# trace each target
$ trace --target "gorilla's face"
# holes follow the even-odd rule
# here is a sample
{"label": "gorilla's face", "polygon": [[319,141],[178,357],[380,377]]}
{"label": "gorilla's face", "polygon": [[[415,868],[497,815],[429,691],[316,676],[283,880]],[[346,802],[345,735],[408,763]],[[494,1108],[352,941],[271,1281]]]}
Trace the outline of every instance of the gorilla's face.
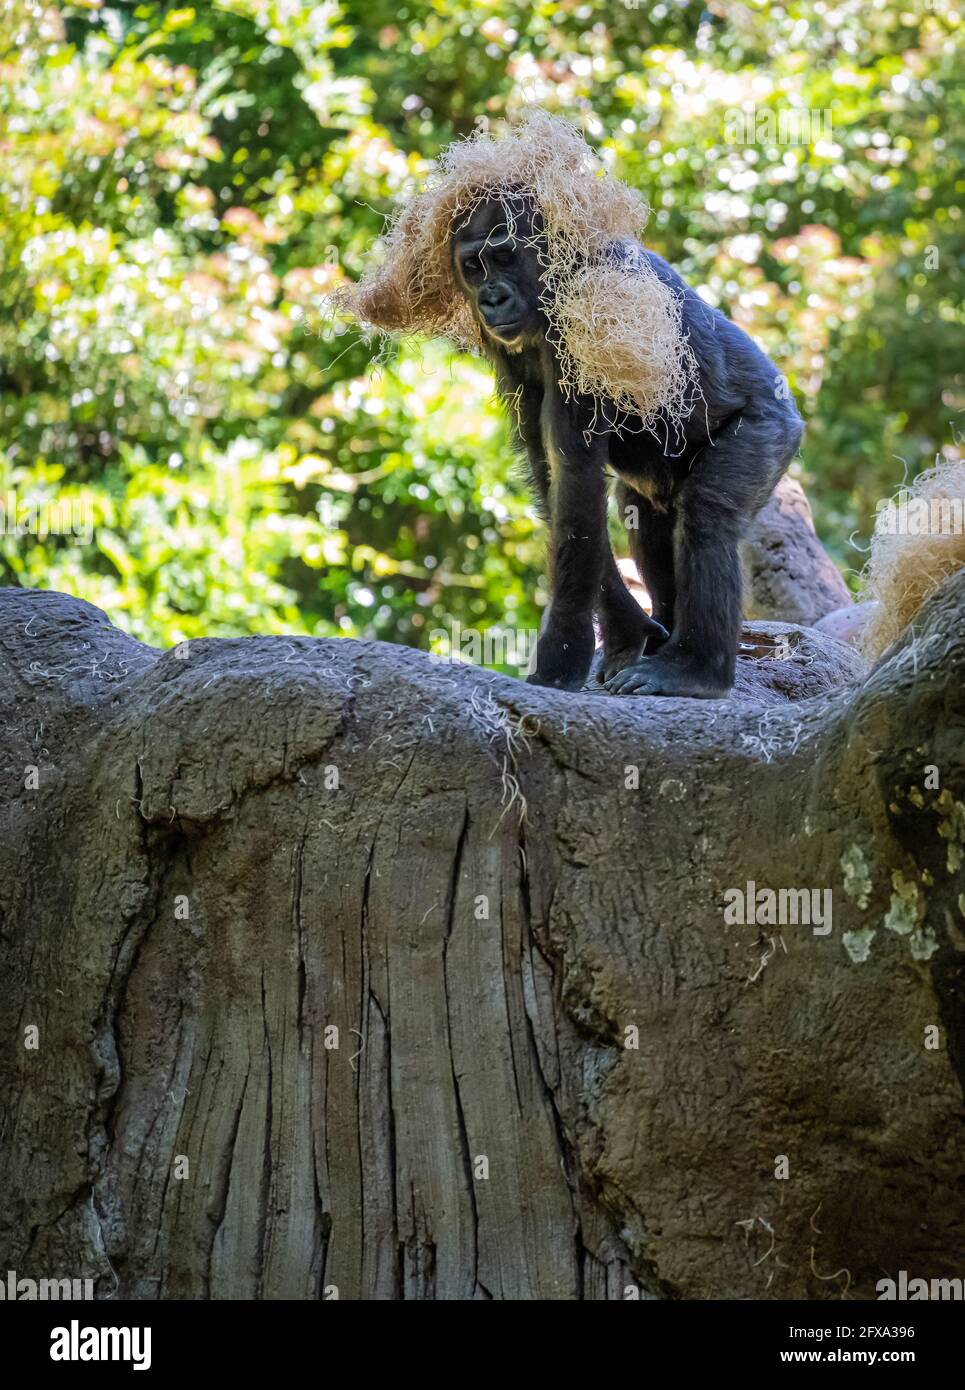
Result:
{"label": "gorilla's face", "polygon": [[514,199],[507,219],[507,207],[499,200],[480,203],[465,223],[454,232],[452,239],[453,269],[457,285],[470,304],[485,337],[505,348],[516,349],[531,345],[542,336],[547,324],[539,306],[541,268],[537,247],[532,243],[539,232],[532,211],[522,199]]}

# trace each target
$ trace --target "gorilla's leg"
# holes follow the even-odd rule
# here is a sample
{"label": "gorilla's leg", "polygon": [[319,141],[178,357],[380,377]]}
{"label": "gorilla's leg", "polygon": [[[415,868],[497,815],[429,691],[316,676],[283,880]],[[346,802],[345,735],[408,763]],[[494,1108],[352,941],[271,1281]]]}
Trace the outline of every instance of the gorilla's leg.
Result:
{"label": "gorilla's leg", "polygon": [[669,637],[673,619],[674,591],[672,542],[669,518],[655,512],[647,501],[631,491],[622,483],[618,483],[616,492],[620,516],[626,521],[629,506],[636,507],[640,525],[628,526],[631,549],[639,574],[653,602],[653,618],[649,617],[626,587],[612,554],[603,582],[599,612],[604,641],[604,658],[599,671],[599,680],[604,681],[638,660],[644,650],[654,651]]}
{"label": "gorilla's leg", "polygon": [[741,529],[741,517],[725,511],[716,495],[694,488],[679,510],[674,539],[677,588],[676,618],[670,639],[653,656],[646,656],[613,677],[606,686],[614,694],[630,693],[719,697],[726,695],[733,682],[742,607],[741,578],[737,547]]}
{"label": "gorilla's leg", "polygon": [[[654,619],[664,627],[669,635],[673,631],[676,597],[673,532],[674,528],[674,512],[670,510],[656,510],[648,500],[626,488],[627,505],[636,507],[637,526],[628,528],[628,537],[632,555],[642,582],[651,599]],[[652,654],[662,643],[658,637],[648,643],[647,651]]]}
{"label": "gorilla's leg", "polygon": [[610,552],[606,527],[607,488],[604,467],[605,444],[595,439],[588,447],[579,431],[562,410],[557,410],[553,423],[553,461],[550,490],[551,533],[549,574],[551,602],[537,641],[536,671],[528,677],[529,683],[569,690],[579,690],[585,681],[596,649],[592,617]]}
{"label": "gorilla's leg", "polygon": [[673,541],[676,600],[671,637],[655,655],[644,657],[606,682],[608,691],[617,694],[653,694],[710,697],[724,697],[733,684],[742,614],[742,580],[737,547],[747,520],[762,503],[797,446],[799,432],[785,433],[768,410],[743,415],[724,429],[713,445],[703,450],[676,496]]}

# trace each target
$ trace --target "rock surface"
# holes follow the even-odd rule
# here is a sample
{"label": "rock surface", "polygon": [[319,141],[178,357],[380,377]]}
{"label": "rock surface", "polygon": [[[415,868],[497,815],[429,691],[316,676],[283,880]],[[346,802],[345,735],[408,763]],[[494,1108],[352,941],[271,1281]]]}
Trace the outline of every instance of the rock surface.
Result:
{"label": "rock surface", "polygon": [[[965,1260],[962,1130],[965,782],[965,572],[930,601],[907,640],[869,675],[849,649],[803,628],[788,628],[788,660],[743,660],[739,688],[723,702],[563,694],[383,644],[297,639],[201,640],[162,654],[121,634],[91,605],[56,594],[0,590],[3,708],[0,808],[0,1269],[95,1278],[99,1295],[142,1298],[626,1298],[872,1298],[882,1276],[960,1277]],[[749,880],[764,892],[818,890],[812,922],[727,921]]]}

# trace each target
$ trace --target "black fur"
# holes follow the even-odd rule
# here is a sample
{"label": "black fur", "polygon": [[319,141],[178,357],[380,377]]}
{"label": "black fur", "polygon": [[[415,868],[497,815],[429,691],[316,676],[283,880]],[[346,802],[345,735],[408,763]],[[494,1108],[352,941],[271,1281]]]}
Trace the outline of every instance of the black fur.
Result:
{"label": "black fur", "polygon": [[[482,203],[452,238],[455,280],[472,307],[527,458],[540,506],[550,523],[550,604],[540,632],[533,682],[573,690],[585,684],[594,652],[593,614],[598,614],[605,642],[601,676],[611,693],[724,696],[733,683],[742,612],[741,576],[737,546],[745,525],[767,498],[798,448],[804,426],[776,368],[744,332],[703,301],[664,260],[632,241],[614,243],[608,254],[630,271],[642,260],[679,296],[684,329],[696,359],[701,400],[679,428],[663,416],[645,433],[638,419],[622,420],[620,432],[592,433],[593,401],[578,397],[567,400],[558,387],[557,360],[539,304],[541,264],[535,247],[525,244],[541,230],[523,198],[514,204],[512,236],[502,202]],[[617,476],[617,498],[636,563],[653,602],[653,620],[646,615],[626,589],[611,552],[606,527],[608,467]]]}

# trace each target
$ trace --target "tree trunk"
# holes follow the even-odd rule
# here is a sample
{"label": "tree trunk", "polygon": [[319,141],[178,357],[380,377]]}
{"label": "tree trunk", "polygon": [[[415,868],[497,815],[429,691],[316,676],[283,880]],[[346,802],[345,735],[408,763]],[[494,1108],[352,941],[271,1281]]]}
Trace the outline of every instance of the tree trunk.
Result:
{"label": "tree trunk", "polygon": [[[960,1183],[965,803],[965,571],[929,603],[915,630],[866,678],[854,653],[812,632],[790,627],[788,661],[743,661],[736,694],[721,702],[560,694],[383,644],[297,639],[201,640],[162,654],[120,633],[91,605],[56,594],[2,590],[5,708],[0,845],[2,1104],[0,1267],[28,1277],[94,1277],[99,1294],[143,1298],[797,1298],[872,1297],[882,1276],[961,1277],[965,1263],[965,1194]],[[831,922],[739,925],[724,916],[749,879],[760,889],[831,889]]]}
{"label": "tree trunk", "polygon": [[830,613],[851,605],[853,601],[846,583],[816,535],[810,504],[800,484],[786,474],[780,481],[768,501],[752,521],[741,547],[743,563],[748,582],[746,587],[747,611],[749,617],[813,625]]}

